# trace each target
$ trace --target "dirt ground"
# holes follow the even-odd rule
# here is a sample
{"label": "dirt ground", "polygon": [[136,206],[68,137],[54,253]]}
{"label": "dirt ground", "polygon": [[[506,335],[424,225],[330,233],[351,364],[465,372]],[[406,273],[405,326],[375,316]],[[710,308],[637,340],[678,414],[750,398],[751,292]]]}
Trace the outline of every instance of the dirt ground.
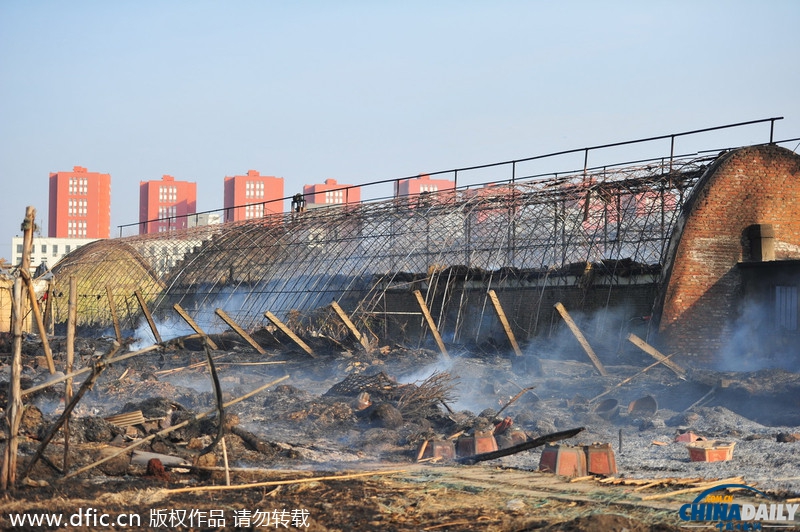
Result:
{"label": "dirt ground", "polygon": [[[0,501],[0,527],[11,530],[69,529],[73,530],[128,529],[221,530],[303,529],[312,530],[575,530],[680,530],[679,507],[692,501],[697,493],[670,494],[713,480],[736,478],[785,501],[800,495],[800,444],[789,437],[800,432],[800,378],[794,373],[772,370],[749,374],[694,372],[684,380],[661,366],[623,383],[652,362],[608,364],[609,377],[600,377],[589,363],[572,359],[519,360],[500,353],[456,354],[446,361],[433,351],[395,347],[368,354],[320,339],[314,347],[324,354],[315,359],[288,349],[274,347],[266,357],[231,338],[220,338],[213,354],[224,401],[230,401],[277,379],[285,380],[225,410],[224,432],[213,415],[147,441],[144,445],[72,477],[63,479],[64,437],[60,430],[28,477]],[[119,449],[165,430],[200,412],[214,412],[216,400],[203,349],[190,342],[182,342],[112,365],[77,405],[70,422],[70,473]],[[420,443],[472,431],[507,416],[529,438],[577,427],[585,429],[565,444],[612,443],[619,473],[578,480],[539,471],[540,448],[468,466],[450,460],[416,463]],[[27,465],[64,406],[60,383],[30,395],[20,448],[20,469]],[[734,459],[726,462],[690,462],[684,444],[674,442],[674,435],[689,430],[711,439],[735,441]],[[26,342],[23,389],[50,378],[42,363],[40,346],[32,339]],[[111,346],[109,339],[81,339],[78,366],[87,367]],[[357,388],[381,374],[390,377],[382,389],[371,389],[370,406],[361,410]],[[146,422],[121,428],[105,421],[104,417],[141,410]],[[21,514],[63,516],[61,526],[10,522]],[[143,451],[177,459],[162,472],[145,466]],[[656,411],[628,412],[629,402],[649,396],[657,402]],[[596,396],[604,392],[615,408],[599,411]],[[225,457],[229,463],[230,487],[225,487]],[[225,449],[214,439],[224,434]],[[200,448],[214,447],[201,457]]]}

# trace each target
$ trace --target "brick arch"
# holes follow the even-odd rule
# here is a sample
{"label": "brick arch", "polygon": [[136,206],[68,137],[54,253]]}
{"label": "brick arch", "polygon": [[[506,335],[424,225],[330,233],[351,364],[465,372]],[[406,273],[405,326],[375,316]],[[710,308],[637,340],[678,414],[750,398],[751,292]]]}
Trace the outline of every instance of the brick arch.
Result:
{"label": "brick arch", "polygon": [[674,231],[666,256],[660,303],[658,307],[660,342],[673,352],[697,357],[701,362],[712,362],[730,338],[733,326],[742,311],[743,295],[742,270],[737,265],[749,259],[747,236],[755,226],[770,227],[774,235],[774,259],[778,261],[800,260],[800,155],[772,144],[742,148],[722,154],[708,169],[697,184],[685,205]]}

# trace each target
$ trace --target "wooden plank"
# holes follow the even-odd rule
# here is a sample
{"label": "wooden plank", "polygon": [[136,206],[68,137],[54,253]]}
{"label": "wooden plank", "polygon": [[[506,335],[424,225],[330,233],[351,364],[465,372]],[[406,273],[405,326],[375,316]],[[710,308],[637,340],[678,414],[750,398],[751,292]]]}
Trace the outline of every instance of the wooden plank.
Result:
{"label": "wooden plank", "polygon": [[566,323],[598,371],[603,376],[607,376],[608,374],[604,367],[585,338],[576,324],[571,317],[562,303],[557,302],[554,306]]}
{"label": "wooden plank", "polygon": [[441,353],[446,359],[450,358],[444,343],[442,339],[421,293],[419,290],[414,290],[414,294],[416,298],[427,324],[430,329],[439,348]]}
{"label": "wooden plank", "polygon": [[214,350],[218,350],[219,349],[217,345],[199,326],[179,304],[175,303],[173,306],[173,308],[187,323],[195,332],[203,336],[209,347]]}
{"label": "wooden plank", "polygon": [[317,356],[310,347],[284,324],[279,318],[269,311],[266,311],[264,315],[270,322],[284,333],[304,351],[315,359]]}
{"label": "wooden plank", "polygon": [[106,284],[106,288],[107,298],[109,303],[109,307],[112,317],[113,324],[117,341],[121,344],[123,343],[120,326],[119,322],[115,303],[112,290],[110,286]]}
{"label": "wooden plank", "polygon": [[138,288],[135,292],[135,295],[143,312],[153,334],[157,344],[161,344],[162,340],[148,308],[141,292]]}
{"label": "wooden plank", "polygon": [[[73,276],[69,276],[69,285],[66,342],[66,350],[65,373],[68,375],[73,372],[76,330],[77,330],[77,300],[78,296],[77,279]],[[70,462],[69,457],[70,427],[70,412],[72,411],[65,408],[63,415],[64,451],[62,469],[65,471],[69,469]],[[65,393],[64,397],[65,405],[70,405],[73,397],[73,381],[69,377],[65,382]]]}
{"label": "wooden plank", "polygon": [[674,372],[679,377],[684,380],[686,379],[687,371],[654,348],[639,337],[632,333],[628,335],[628,340],[658,361],[662,363]]}
{"label": "wooden plank", "polygon": [[267,352],[245,331],[228,315],[220,308],[215,309],[215,313],[243,339],[259,353],[263,355],[267,354]]}
{"label": "wooden plank", "polygon": [[336,313],[340,318],[351,333],[368,353],[370,350],[369,343],[365,336],[361,334],[345,312],[336,301],[332,301],[331,306]]}
{"label": "wooden plank", "polygon": [[488,294],[490,299],[498,316],[498,318],[514,351],[517,356],[523,356],[514,334],[512,330],[499,300],[496,293],[493,289],[489,289]]}

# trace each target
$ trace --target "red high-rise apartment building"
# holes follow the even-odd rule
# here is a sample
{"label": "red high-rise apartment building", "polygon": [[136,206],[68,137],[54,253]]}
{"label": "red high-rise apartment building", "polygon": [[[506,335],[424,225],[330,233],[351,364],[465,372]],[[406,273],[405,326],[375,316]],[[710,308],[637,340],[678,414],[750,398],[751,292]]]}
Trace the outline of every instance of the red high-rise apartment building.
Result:
{"label": "red high-rise apartment building", "polygon": [[400,180],[398,183],[397,197],[415,195],[423,193],[429,193],[433,194],[445,192],[453,192],[455,189],[455,183],[453,180],[441,179],[431,179],[429,175],[420,175],[419,177]]}
{"label": "red high-rise apartment building", "polygon": [[188,215],[196,213],[196,182],[176,181],[172,176],[164,175],[161,180],[157,180],[140,182],[140,195],[139,234],[162,232],[177,229],[182,229],[188,227]]}
{"label": "red high-rise apartment building", "polygon": [[71,172],[50,173],[49,194],[48,236],[52,238],[110,238],[110,229],[111,179],[110,174],[103,174],[96,172],[89,172],[85,167],[75,166]]}
{"label": "red high-rise apartment building", "polygon": [[283,178],[272,176],[261,176],[257,170],[248,170],[247,175],[241,175],[224,178],[224,196],[225,222],[237,221],[264,217],[269,214],[278,214],[283,212],[283,204],[280,200],[284,198],[284,182]]}
{"label": "red high-rise apartment building", "polygon": [[305,185],[303,189],[303,193],[307,208],[315,207],[327,205],[339,205],[359,203],[361,199],[360,196],[360,187],[356,187],[346,184],[338,184],[336,180],[332,179],[328,179],[322,184]]}

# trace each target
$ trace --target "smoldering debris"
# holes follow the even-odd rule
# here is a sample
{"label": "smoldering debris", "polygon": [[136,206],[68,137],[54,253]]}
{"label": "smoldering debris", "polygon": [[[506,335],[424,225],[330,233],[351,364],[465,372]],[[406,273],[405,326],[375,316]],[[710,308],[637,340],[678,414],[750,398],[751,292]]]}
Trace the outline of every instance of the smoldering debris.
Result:
{"label": "smoldering debris", "polygon": [[[796,404],[800,376],[782,370],[742,373],[693,372],[685,381],[661,365],[620,386],[615,386],[644,367],[606,365],[608,376],[600,376],[590,362],[541,359],[536,372],[526,372],[508,356],[456,354],[443,372],[437,352],[399,347],[370,351],[325,350],[314,362],[295,351],[273,350],[265,357],[240,342],[222,343],[214,354],[224,401],[230,401],[276,379],[286,379],[227,409],[224,435],[231,467],[335,469],[358,463],[455,463],[471,437],[473,454],[480,454],[476,440],[494,441],[498,451],[581,427],[585,429],[564,440],[572,445],[613,444],[619,476],[630,478],[741,476],[767,490],[800,491],[798,442],[790,435],[800,433]],[[173,483],[188,475],[204,479],[223,463],[219,447],[202,457],[198,454],[217,435],[217,420],[213,414],[197,420],[198,412],[213,411],[215,403],[202,353],[174,344],[110,366],[75,409],[70,424],[70,447],[76,456],[70,467],[74,471],[132,444],[151,437],[136,451],[157,454]],[[60,413],[63,385],[57,383],[27,396],[20,454],[23,463],[33,455],[43,434]],[[676,436],[689,430],[706,439],[735,442],[733,457],[725,462],[691,462],[685,442],[675,441]],[[59,432],[29,476],[35,479],[60,479],[64,437]],[[81,475],[147,475],[146,466],[134,462],[130,451]],[[538,470],[543,449],[533,448],[491,459],[490,463],[523,470]],[[30,385],[44,382],[51,376],[30,345],[24,372]],[[77,363],[89,368],[97,352],[106,352],[110,339],[80,340],[84,354]],[[170,466],[170,456],[189,466]],[[150,474],[154,481],[167,482],[163,475]]]}

